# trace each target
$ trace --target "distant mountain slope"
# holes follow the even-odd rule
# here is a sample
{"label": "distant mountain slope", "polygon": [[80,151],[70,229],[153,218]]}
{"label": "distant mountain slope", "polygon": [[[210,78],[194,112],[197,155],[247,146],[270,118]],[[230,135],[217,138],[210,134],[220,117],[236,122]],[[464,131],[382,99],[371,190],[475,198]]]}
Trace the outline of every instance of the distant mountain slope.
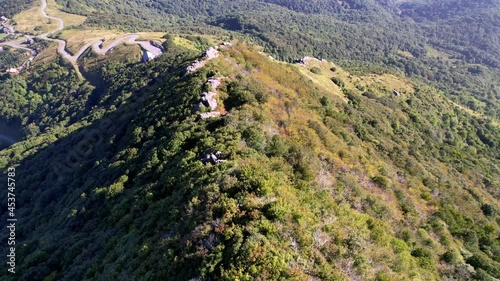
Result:
{"label": "distant mountain slope", "polygon": [[[192,53],[173,48],[150,64],[104,63],[100,71],[106,90],[85,117],[67,127],[56,127],[0,152],[1,168],[16,165],[18,216],[23,219],[18,230],[19,275],[13,276],[0,272],[2,280],[315,280],[422,280],[499,278],[498,204],[500,131],[497,125],[467,114],[427,85],[411,83],[395,73],[356,76],[331,63],[305,58],[302,66],[276,62],[244,45],[221,47],[221,55],[196,72],[187,74],[185,69],[195,57]],[[220,118],[199,119],[199,114],[211,110],[202,106],[200,112],[194,112],[204,92],[215,91]],[[1,209],[0,219],[5,220],[6,210]],[[213,90],[214,79],[222,84]],[[2,189],[0,199],[5,200],[6,192]],[[50,118],[56,120],[63,111]]]}

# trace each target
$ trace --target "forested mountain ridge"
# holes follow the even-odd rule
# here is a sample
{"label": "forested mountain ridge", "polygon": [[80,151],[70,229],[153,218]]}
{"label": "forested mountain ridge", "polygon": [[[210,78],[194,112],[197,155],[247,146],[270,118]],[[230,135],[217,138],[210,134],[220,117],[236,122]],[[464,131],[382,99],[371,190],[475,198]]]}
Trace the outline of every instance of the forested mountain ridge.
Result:
{"label": "forested mountain ridge", "polygon": [[[330,63],[307,58],[303,66],[279,63],[243,45],[221,47],[221,54],[199,71],[186,74],[185,68],[197,57],[194,53],[171,45],[169,51],[150,65],[109,62],[102,65],[100,72],[109,91],[93,102],[96,106],[70,126],[53,128],[0,152],[3,167],[17,165],[19,215],[24,219],[18,231],[21,272],[14,277],[2,272],[2,280],[252,280],[304,280],[312,278],[323,280],[415,280],[461,279],[498,277],[498,200],[498,126],[467,114],[427,85],[411,83],[400,76],[390,74],[355,76]],[[221,117],[203,120],[192,109],[208,89],[207,80],[219,78],[222,84],[218,89],[218,110],[227,113]],[[217,152],[225,162],[203,164],[206,154]],[[403,95],[395,97],[393,90]]]}

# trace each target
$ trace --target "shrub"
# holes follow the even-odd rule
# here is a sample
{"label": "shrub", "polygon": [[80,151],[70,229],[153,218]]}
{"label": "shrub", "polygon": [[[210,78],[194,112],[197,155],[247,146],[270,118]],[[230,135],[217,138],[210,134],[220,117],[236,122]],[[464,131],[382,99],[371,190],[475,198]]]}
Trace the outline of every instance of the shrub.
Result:
{"label": "shrub", "polygon": [[321,69],[317,67],[312,67],[310,70],[311,72],[318,75],[319,74],[321,74]]}
{"label": "shrub", "polygon": [[233,108],[241,106],[248,103],[252,103],[256,102],[256,97],[247,89],[246,89],[236,82],[231,82],[227,87],[228,97],[224,102],[224,106],[225,106],[227,110],[229,110]]}
{"label": "shrub", "polygon": [[327,96],[323,96],[320,100],[321,105],[327,107],[331,105],[331,101],[330,100]]}
{"label": "shrub", "polygon": [[108,191],[108,196],[110,197],[114,197],[121,193],[123,191],[124,187],[124,183],[128,181],[128,176],[124,175],[122,175],[116,182],[109,186]]}
{"label": "shrub", "polygon": [[373,99],[377,99],[377,95],[373,94],[375,93],[369,92],[364,92],[362,95],[368,98]]}
{"label": "shrub", "polygon": [[274,135],[271,140],[269,144],[266,148],[267,155],[270,156],[280,157],[284,155],[287,151],[287,147],[283,141],[278,135]]}
{"label": "shrub", "polygon": [[386,189],[388,185],[388,183],[385,177],[381,176],[375,176],[371,178],[373,182],[377,184],[378,185],[383,189]]}
{"label": "shrub", "polygon": [[479,251],[475,251],[471,257],[467,258],[466,262],[471,265],[477,270],[478,269],[482,269],[487,273],[497,278],[500,277],[500,263],[496,262],[491,259],[485,254]]}
{"label": "shrub", "polygon": [[452,264],[456,264],[459,262],[459,258],[457,256],[452,250],[448,250],[448,251],[444,253],[441,257],[441,260],[447,263]]}
{"label": "shrub", "polygon": [[265,138],[261,131],[257,128],[255,127],[251,127],[244,130],[242,136],[249,147],[259,151],[262,150],[263,146],[265,143]]}
{"label": "shrub", "polygon": [[344,158],[346,155],[345,151],[341,150],[339,152],[338,150],[338,155],[340,158]]}
{"label": "shrub", "polygon": [[275,219],[282,220],[287,210],[286,206],[282,203],[277,201],[270,203],[266,206],[265,211],[266,216],[270,219]]}
{"label": "shrub", "polygon": [[390,274],[389,274],[385,272],[379,272],[377,275],[375,280],[378,281],[389,281],[393,280],[393,279]]}
{"label": "shrub", "polygon": [[412,256],[417,258],[420,266],[427,269],[431,269],[435,267],[435,261],[432,254],[430,250],[423,248],[415,248],[411,253]]}
{"label": "shrub", "polygon": [[343,81],[339,78],[335,77],[332,77],[331,79],[333,83],[334,83],[338,86],[340,87],[344,87],[345,85]]}

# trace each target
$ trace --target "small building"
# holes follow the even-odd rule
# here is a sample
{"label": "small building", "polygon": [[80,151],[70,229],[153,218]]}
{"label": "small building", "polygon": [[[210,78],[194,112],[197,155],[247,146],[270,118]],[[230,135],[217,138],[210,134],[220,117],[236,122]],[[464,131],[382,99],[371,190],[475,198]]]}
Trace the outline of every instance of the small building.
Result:
{"label": "small building", "polygon": [[401,96],[401,95],[398,91],[394,90],[393,89],[393,94],[396,96]]}
{"label": "small building", "polygon": [[144,62],[148,62],[154,59],[154,55],[150,52],[146,51],[145,50],[142,57],[142,61]]}
{"label": "small building", "polygon": [[9,21],[7,20],[9,19],[4,16],[0,16],[0,21],[2,22]]}

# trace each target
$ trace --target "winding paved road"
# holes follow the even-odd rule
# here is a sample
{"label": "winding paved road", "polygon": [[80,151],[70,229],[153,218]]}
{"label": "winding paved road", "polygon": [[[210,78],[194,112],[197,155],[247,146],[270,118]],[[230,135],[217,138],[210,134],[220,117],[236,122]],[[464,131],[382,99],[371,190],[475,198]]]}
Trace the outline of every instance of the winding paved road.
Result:
{"label": "winding paved road", "polygon": [[[50,35],[63,30],[64,28],[64,23],[62,19],[47,15],[46,11],[47,5],[47,0],[41,0],[42,5],[40,11],[43,17],[49,19],[54,20],[58,22],[58,28],[52,31],[35,37],[41,39],[58,43],[58,52],[62,57],[70,62],[74,66],[78,73],[77,60],[90,46],[95,53],[103,55],[116,46],[121,43],[134,44],[140,45],[144,50],[150,52],[155,57],[162,54],[162,50],[154,46],[149,41],[137,41],[139,34],[128,34],[114,41],[105,48],[101,48],[103,41],[99,40],[96,40],[89,42],[82,47],[76,54],[72,55],[66,51],[66,41],[59,39],[48,38]],[[32,52],[33,56],[36,55],[36,51],[11,41],[9,42],[0,43],[0,45],[7,45],[15,48],[27,50]]]}

